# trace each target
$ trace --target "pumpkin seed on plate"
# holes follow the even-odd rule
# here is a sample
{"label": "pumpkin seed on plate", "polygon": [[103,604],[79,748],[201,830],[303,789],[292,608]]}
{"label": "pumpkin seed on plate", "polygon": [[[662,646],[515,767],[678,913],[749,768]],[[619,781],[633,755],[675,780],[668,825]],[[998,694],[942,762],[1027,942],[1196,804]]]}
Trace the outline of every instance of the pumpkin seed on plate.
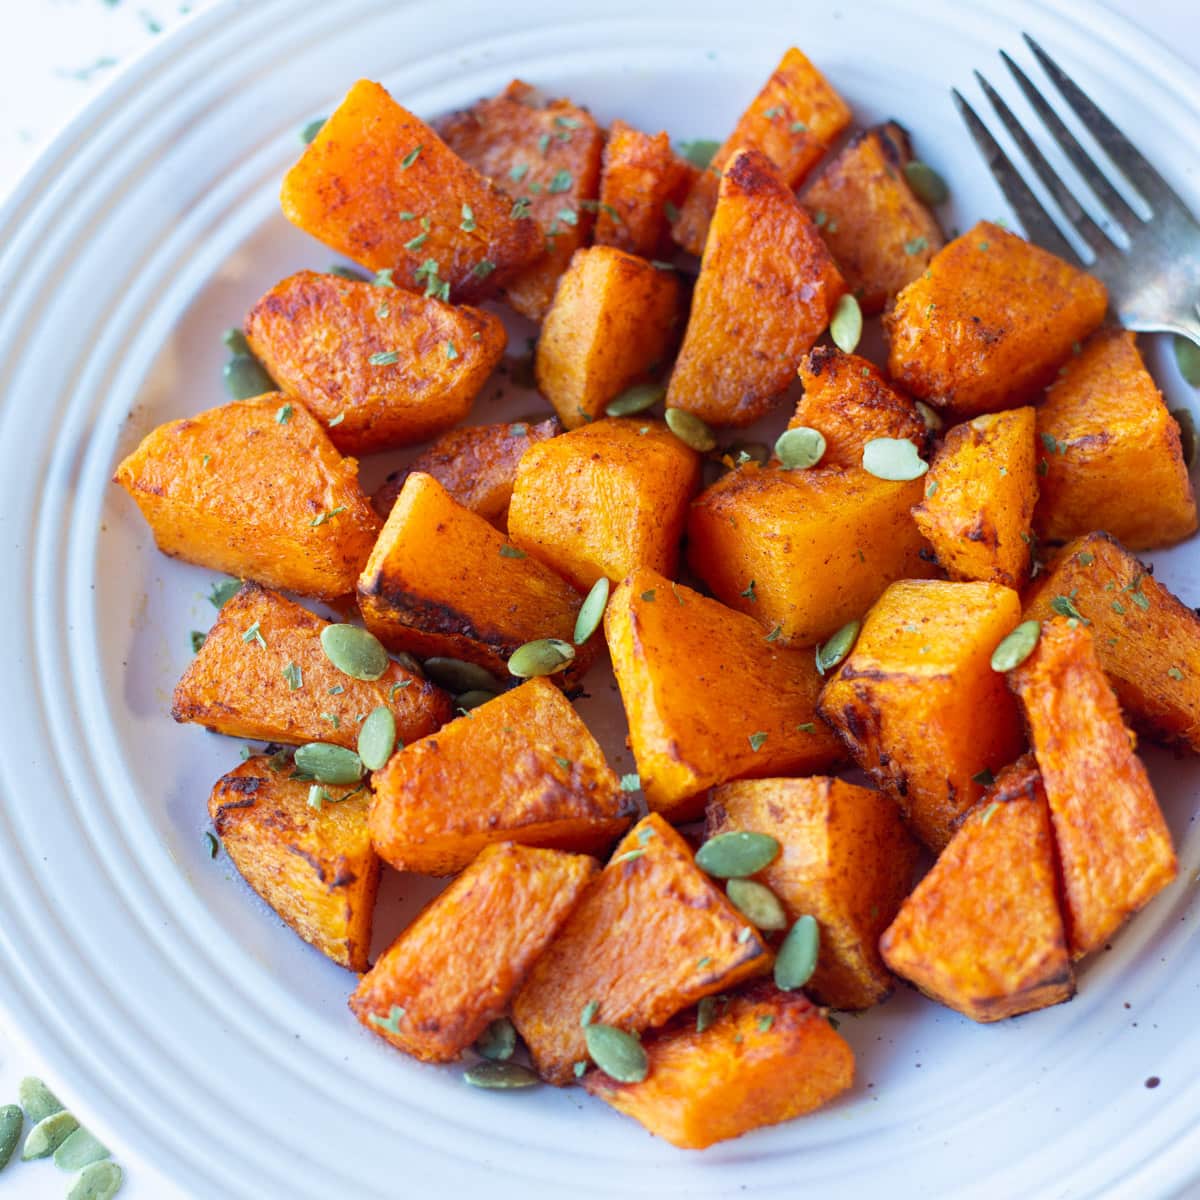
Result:
{"label": "pumpkin seed on plate", "polygon": [[498,693],[494,691],[482,689],[473,689],[455,696],[454,701],[456,709],[462,709],[469,712],[495,698]]}
{"label": "pumpkin seed on plate", "polygon": [[848,623],[835,632],[825,643],[817,646],[815,656],[818,673],[822,675],[840,664],[851,652],[861,629],[861,621],[856,620]]}
{"label": "pumpkin seed on plate", "polygon": [[857,347],[861,337],[863,325],[863,318],[859,302],[853,294],[845,293],[838,301],[829,325],[830,336],[836,346],[845,353],[852,353]]}
{"label": "pumpkin seed on plate", "polygon": [[324,116],[313,119],[305,124],[300,131],[300,138],[306,144],[310,144],[315,138],[323,127],[328,118]]}
{"label": "pumpkin seed on plate", "polygon": [[933,408],[922,400],[915,401],[915,406],[927,430],[931,433],[939,433],[944,427],[944,421],[941,415]]}
{"label": "pumpkin seed on plate", "polygon": [[645,1080],[649,1068],[647,1056],[639,1041],[631,1034],[614,1026],[600,1023],[591,1023],[585,1027],[584,1032],[589,1055],[597,1067],[618,1082],[637,1083]]}
{"label": "pumpkin seed on plate", "polygon": [[768,931],[783,930],[787,925],[787,917],[779,900],[767,886],[749,879],[731,877],[726,886],[726,893],[731,903],[758,929]]}
{"label": "pumpkin seed on plate", "polygon": [[54,1164],[61,1169],[71,1171],[79,1170],[93,1163],[109,1157],[111,1152],[87,1130],[81,1127],[77,1129],[62,1142],[54,1153]]}
{"label": "pumpkin seed on plate", "polygon": [[1179,426],[1182,455],[1186,465],[1190,468],[1195,463],[1197,446],[1197,436],[1194,418],[1189,410],[1180,408],[1172,410],[1170,414]]}
{"label": "pumpkin seed on plate", "polygon": [[797,920],[779,947],[774,969],[774,982],[780,990],[788,991],[800,988],[809,981],[817,963],[819,947],[819,930],[816,920],[810,915],[804,915]]}
{"label": "pumpkin seed on plate", "polygon": [[511,675],[520,678],[553,675],[567,666],[575,659],[575,650],[571,644],[559,639],[545,638],[526,643],[513,652],[508,661],[508,669]]}
{"label": "pumpkin seed on plate", "polygon": [[26,1161],[47,1157],[53,1153],[65,1139],[78,1128],[78,1122],[70,1113],[63,1110],[50,1115],[35,1124],[26,1138],[22,1152],[22,1160]]}
{"label": "pumpkin seed on plate", "polygon": [[252,356],[252,351],[242,329],[236,327],[232,327],[225,330],[222,336],[222,341],[232,356]]}
{"label": "pumpkin seed on plate", "polygon": [[433,656],[424,661],[424,671],[432,681],[454,694],[460,694],[475,690],[485,690],[495,692],[497,688],[497,682],[494,676],[485,668],[476,664],[449,657]]}
{"label": "pumpkin seed on plate", "polygon": [[1036,620],[1029,620],[1021,623],[997,645],[991,658],[991,666],[994,671],[1003,673],[1014,669],[1026,660],[1035,648],[1040,636],[1041,624]]}
{"label": "pumpkin seed on plate", "polygon": [[122,1185],[123,1175],[121,1168],[111,1161],[104,1161],[91,1164],[84,1170],[67,1196],[67,1200],[113,1200]]}
{"label": "pumpkin seed on plate", "polygon": [[942,205],[948,198],[949,190],[944,180],[934,168],[919,160],[912,160],[905,165],[904,172],[907,183],[914,194],[920,201],[930,207]]}
{"label": "pumpkin seed on plate", "polygon": [[341,264],[335,264],[329,268],[327,273],[349,281],[362,282],[370,282],[370,276],[363,272],[352,267]]}
{"label": "pumpkin seed on plate", "polygon": [[632,386],[618,396],[605,407],[605,414],[610,417],[630,416],[645,411],[665,397],[667,389],[660,384],[644,383]]}
{"label": "pumpkin seed on plate", "polygon": [[573,637],[576,647],[585,644],[597,629],[601,623],[610,594],[610,580],[605,576],[601,576],[592,586],[579,611]]}
{"label": "pumpkin seed on plate", "polygon": [[63,1106],[42,1080],[36,1077],[26,1077],[21,1080],[18,1090],[18,1100],[29,1121],[34,1125],[47,1117],[63,1110]]}
{"label": "pumpkin seed on plate", "polygon": [[680,440],[693,449],[701,453],[707,453],[717,446],[716,436],[706,423],[689,411],[678,408],[667,408],[665,412],[666,423],[671,432]]}
{"label": "pumpkin seed on plate", "polygon": [[706,873],[717,878],[729,879],[749,876],[764,868],[778,856],[780,849],[779,841],[769,835],[750,831],[735,831],[721,834],[707,840],[696,853],[695,862]]}
{"label": "pumpkin seed on plate", "polygon": [[341,785],[346,785],[358,782],[364,774],[364,765],[358,754],[342,746],[314,742],[298,747],[294,755],[296,769],[321,783]]}
{"label": "pumpkin seed on plate", "polygon": [[223,377],[227,392],[235,400],[245,400],[275,391],[275,383],[260,362],[250,354],[235,354],[223,367]]}
{"label": "pumpkin seed on plate", "polygon": [[1189,339],[1180,335],[1176,335],[1174,341],[1174,350],[1177,366],[1182,376],[1191,386],[1200,388],[1200,348]]}
{"label": "pumpkin seed on plate", "polygon": [[464,1081],[472,1086],[487,1089],[503,1090],[525,1088],[538,1085],[540,1081],[537,1075],[529,1068],[511,1061],[490,1061],[486,1060],[472,1065],[463,1074]]}
{"label": "pumpkin seed on plate", "polygon": [[4,1168],[11,1158],[22,1132],[24,1120],[24,1115],[20,1107],[16,1105],[8,1105],[0,1108],[0,1171]]}
{"label": "pumpkin seed on plate", "polygon": [[802,470],[814,467],[820,460],[826,451],[826,440],[820,432],[812,428],[800,426],[785,431],[775,443],[775,453],[784,468],[790,470]]}
{"label": "pumpkin seed on plate", "polygon": [[376,637],[368,631],[357,626],[334,623],[321,630],[320,641],[325,655],[337,669],[354,678],[366,681],[378,680],[386,671],[390,661],[386,650]]}
{"label": "pumpkin seed on plate", "polygon": [[378,706],[370,712],[360,728],[357,744],[359,759],[367,770],[376,771],[383,768],[395,750],[397,734],[395,716],[387,706]]}
{"label": "pumpkin seed on plate", "polygon": [[474,1048],[481,1057],[496,1062],[506,1061],[511,1058],[516,1046],[516,1031],[511,1021],[504,1017],[492,1021],[484,1032],[476,1042]]}
{"label": "pumpkin seed on plate", "polygon": [[915,444],[907,439],[881,437],[872,439],[865,444],[862,456],[862,466],[870,474],[878,478],[890,481],[909,481],[923,476],[929,469],[928,465],[920,456]]}

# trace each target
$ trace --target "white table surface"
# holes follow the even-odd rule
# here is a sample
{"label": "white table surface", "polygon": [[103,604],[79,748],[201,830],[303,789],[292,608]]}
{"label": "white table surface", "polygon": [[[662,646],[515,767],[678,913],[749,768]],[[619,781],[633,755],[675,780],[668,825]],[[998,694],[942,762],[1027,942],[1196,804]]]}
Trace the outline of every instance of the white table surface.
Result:
{"label": "white table surface", "polygon": [[[4,34],[0,41],[0,201],[64,121],[104,87],[123,62],[165,36],[211,0],[0,0]],[[1200,2],[1196,0],[1105,0],[1105,5],[1129,17],[1200,69]],[[47,1161],[31,1164],[13,1163],[0,1177],[0,1200],[56,1200],[66,1195],[71,1180]],[[121,1200],[188,1200],[178,1188],[118,1146],[116,1156],[127,1174]],[[15,1102],[20,1077],[38,1073],[39,1066],[0,1029],[0,1104]],[[844,9],[867,8],[870,0],[843,0]]]}

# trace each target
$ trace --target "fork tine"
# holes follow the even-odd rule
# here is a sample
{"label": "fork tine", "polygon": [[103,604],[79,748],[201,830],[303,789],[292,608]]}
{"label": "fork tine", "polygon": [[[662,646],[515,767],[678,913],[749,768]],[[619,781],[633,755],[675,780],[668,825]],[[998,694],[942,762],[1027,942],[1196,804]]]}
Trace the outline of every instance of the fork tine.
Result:
{"label": "fork tine", "polygon": [[951,88],[956,106],[987,165],[1021,222],[1030,239],[1045,248],[1080,267],[1085,265],[1053,221],[974,110],[957,89]]}
{"label": "fork tine", "polygon": [[1070,223],[1094,252],[1099,253],[1106,236],[1078,202],[1061,178],[1017,119],[1007,104],[979,71],[974,71],[975,76],[994,110],[1039,178],[1062,210]]}
{"label": "fork tine", "polygon": [[1029,34],[1022,34],[1024,39],[1050,78],[1084,125],[1091,132],[1105,152],[1153,209],[1157,205],[1168,207],[1174,205],[1190,216],[1190,211],[1166,181],[1116,126],[1053,60]]}
{"label": "fork tine", "polygon": [[1086,183],[1090,186],[1115,222],[1128,235],[1130,229],[1135,229],[1142,223],[1142,219],[1115,188],[1082,147],[1073,134],[1030,80],[1024,71],[1005,51],[1000,50],[1001,57],[1023,93],[1057,144],[1067,156]]}

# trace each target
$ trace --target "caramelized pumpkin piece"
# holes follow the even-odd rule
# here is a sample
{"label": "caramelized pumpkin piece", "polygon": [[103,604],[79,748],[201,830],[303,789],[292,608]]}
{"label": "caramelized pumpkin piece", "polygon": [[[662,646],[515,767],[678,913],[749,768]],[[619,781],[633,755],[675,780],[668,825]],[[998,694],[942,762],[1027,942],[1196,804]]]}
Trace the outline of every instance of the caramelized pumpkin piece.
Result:
{"label": "caramelized pumpkin piece", "polygon": [[594,203],[598,194],[603,135],[590,113],[565,99],[545,101],[532,86],[515,79],[504,92],[448,117],[438,126],[441,134],[456,153],[510,195],[515,202],[512,212],[529,212],[544,233],[545,255],[506,284],[506,300],[517,312],[539,322],[549,309],[557,283],[576,250],[587,243],[594,221]]}
{"label": "caramelized pumpkin piece", "polygon": [[1107,296],[1103,283],[1042,249],[989,222],[981,222],[938,252],[925,272],[902,290],[883,322],[890,343],[888,369],[892,378],[914,395],[960,419],[1019,406],[1034,399],[1071,353],[1072,345],[1096,329],[1105,316]]}
{"label": "caramelized pumpkin piece", "polygon": [[700,817],[708,787],[731,779],[805,773],[825,769],[838,759],[839,747],[831,732],[813,713],[820,684],[811,653],[790,650],[767,638],[757,623],[650,570],[640,568],[618,587],[608,603],[604,630],[630,728],[629,738],[648,805],[677,822]]}
{"label": "caramelized pumpkin piece", "polygon": [[324,790],[329,799],[318,808],[309,805],[310,782],[293,779],[268,756],[253,756],[221,778],[213,788],[207,808],[217,834],[231,861],[248,883],[298,935],[340,965],[357,972],[366,970],[380,863],[370,841],[366,821],[368,796],[364,789],[327,785]]}
{"label": "caramelized pumpkin piece", "polygon": [[604,575],[615,580],[644,565],[668,577],[674,575],[689,503],[700,483],[700,456],[672,434],[661,421],[634,419],[602,419],[530,449],[520,461],[509,516],[509,532],[514,543],[558,572],[583,591]]}
{"label": "caramelized pumpkin piece", "polygon": [[925,480],[924,499],[912,511],[920,532],[930,541],[940,563],[953,579],[990,581],[1021,590],[1028,581],[1032,565],[1032,523],[1038,488],[1035,466],[1035,409],[1025,407],[1001,413],[984,415],[951,428],[935,456]]}
{"label": "caramelized pumpkin piece", "polygon": [[835,779],[818,777],[803,779],[772,779],[729,783],[715,789],[707,813],[707,836],[740,831],[768,834],[781,843],[778,857],[754,877],[779,898],[791,924],[805,914],[815,917],[820,931],[818,964],[805,990],[821,1003],[839,1009],[864,1010],[889,996],[894,982],[879,953],[878,940],[911,889],[919,851],[891,797]]}
{"label": "caramelized pumpkin piece", "polygon": [[550,401],[567,429],[574,429],[604,414],[605,406],[633,384],[649,380],[667,358],[677,342],[683,293],[675,273],[607,245],[578,250],[562,277],[538,339],[535,362],[538,390]]}
{"label": "caramelized pumpkin piece", "polygon": [[551,942],[595,874],[599,864],[586,856],[505,843],[486,847],[450,886],[432,901],[369,970],[350,999],[350,1008],[364,1025],[410,1055],[429,1063],[456,1060],[485,1030],[489,1022],[503,1016],[533,963]]}
{"label": "caramelized pumpkin piece", "polygon": [[770,970],[772,953],[706,874],[699,870],[683,837],[655,813],[631,830],[533,969],[513,1002],[512,1017],[541,1077],[559,1086],[573,1081],[575,1064],[588,1061],[582,1016],[590,1005],[593,1019],[637,1033],[663,1025],[672,1015],[703,998]]}
{"label": "caramelized pumpkin piece", "polygon": [[897,482],[881,480],[859,469],[821,468],[804,471],[763,470],[748,464],[720,479],[693,502],[688,529],[688,564],[722,602],[751,616],[783,643],[803,646],[822,641],[850,620],[858,619],[892,580],[932,575],[936,569],[909,511],[921,496],[921,481]]}
{"label": "caramelized pumpkin piece", "polygon": [[1141,909],[1177,875],[1177,864],[1169,833],[1143,765],[1134,750],[1132,734],[1124,727],[1117,701],[1097,659],[1089,630],[1074,618],[1045,621],[1040,638],[1031,656],[1008,676],[1023,705],[1051,811],[1061,867],[1070,947],[1075,959],[1102,947],[1130,915]]}
{"label": "caramelized pumpkin piece", "polygon": [[356,83],[285,177],[281,193],[282,210],[289,220],[333,249],[377,271],[392,270],[396,286],[468,304],[482,298],[544,254],[543,235],[534,219],[512,215],[512,201],[448,146],[431,127],[396,102],[380,84],[364,80]]}
{"label": "caramelized pumpkin piece", "polygon": [[1181,447],[1179,429],[1140,356],[1133,332],[1108,328],[1095,335],[1067,365],[1037,410],[1039,498],[1035,521],[1041,539],[1061,542],[1100,529],[1108,532],[1134,551],[1176,543],[1197,530],[1196,502]]}
{"label": "caramelized pumpkin piece", "polygon": [[[475,663],[507,680],[507,659],[526,642],[549,637],[571,642],[582,597],[561,577],[514,546],[486,520],[457,503],[431,475],[409,474],[360,578],[357,598],[367,626],[388,648],[407,651],[420,657],[447,656]],[[594,658],[593,647],[579,647],[573,666],[555,678],[574,683]]]}
{"label": "caramelized pumpkin piece", "polygon": [[343,453],[362,454],[425,440],[461,421],[505,350],[506,336],[502,323],[492,314],[399,290],[347,280],[306,270],[286,278],[264,295],[247,316],[246,335],[253,350],[285,392],[299,398],[325,427],[331,441]]}
{"label": "caramelized pumpkin piece", "polygon": [[764,415],[787,388],[802,358],[825,329],[845,285],[815,226],[793,194],[784,177],[764,154],[754,149],[739,149],[731,157],[720,182],[719,198],[706,245],[683,343],[669,385],[667,405],[692,412],[710,424],[744,426]]}
{"label": "caramelized pumpkin piece", "polygon": [[816,67],[797,48],[790,48],[753,102],[746,109],[729,137],[715,154],[707,170],[698,175],[671,230],[676,242],[695,256],[704,252],[710,220],[718,203],[718,179],[739,148],[748,147],[760,151],[777,167],[784,184],[790,190],[797,187],[847,126],[852,116],[848,107]]}
{"label": "caramelized pumpkin piece", "polygon": [[1027,601],[1025,618],[1047,621],[1057,612],[1077,612],[1088,624],[1094,650],[1127,718],[1149,736],[1165,743],[1200,752],[1200,617],[1153,577],[1149,569],[1108,534],[1093,533],[1066,546],[1038,581]]}
{"label": "caramelized pumpkin piece", "polygon": [[451,716],[451,698],[436,686],[393,662],[377,681],[363,681],[345,674],[331,663],[321,644],[321,633],[330,623],[282,596],[254,584],[247,584],[227,603],[174,692],[172,714],[176,721],[198,723],[220,734],[292,745],[318,741],[356,748],[360,716],[384,704],[394,713],[399,739],[407,742],[433,732]]}
{"label": "caramelized pumpkin piece", "polygon": [[992,670],[990,660],[997,645],[1019,623],[1020,601],[1015,590],[983,582],[957,583],[927,580],[897,582],[888,588],[867,615],[853,651],[822,691],[818,710],[839,733],[856,762],[897,799],[914,832],[936,853],[949,843],[957,818],[981,797],[986,776],[1014,760],[1024,746],[1020,718],[1000,674]]}
{"label": "caramelized pumpkin piece", "polygon": [[357,460],[341,456],[306,408],[274,392],[251,400],[240,401],[159,426],[118,466],[114,479],[133,497],[164,553],[217,571],[318,598],[333,599],[351,591],[379,530],[380,523],[359,486]]}
{"label": "caramelized pumpkin piece", "polygon": [[701,1149],[761,1127],[777,1124],[816,1110],[852,1086],[854,1070],[854,1053],[821,1012],[801,992],[782,992],[765,982],[718,1004],[716,1018],[701,1031],[693,1014],[645,1040],[650,1073],[642,1083],[621,1084],[597,1069],[583,1077],[586,1090],[642,1124],[648,1131],[682,1149]]}
{"label": "caramelized pumpkin piece", "polygon": [[1067,1001],[1074,993],[1074,979],[1057,893],[1055,850],[1044,789],[1031,755],[1007,768],[963,822],[928,874],[924,877],[881,939],[881,953],[890,967],[934,999],[981,1023],[995,1021]]}

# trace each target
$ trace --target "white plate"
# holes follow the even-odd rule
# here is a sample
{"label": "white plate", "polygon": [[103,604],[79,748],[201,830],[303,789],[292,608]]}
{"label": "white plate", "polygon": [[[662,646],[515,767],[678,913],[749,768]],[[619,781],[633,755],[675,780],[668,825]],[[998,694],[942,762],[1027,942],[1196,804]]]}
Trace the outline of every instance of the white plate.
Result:
{"label": "white plate", "polygon": [[[1200,118],[1197,80],[1129,26],[1085,3],[887,1],[851,6],[698,0],[528,3],[279,0],[218,6],[140,61],[56,140],[0,216],[0,612],[0,653],[7,669],[0,761],[0,991],[8,1015],[104,1135],[140,1150],[198,1198],[388,1198],[436,1188],[441,1194],[718,1196],[737,1193],[919,1196],[1167,1196],[1193,1178],[1200,1159],[1200,1044],[1194,1026],[1200,955],[1192,937],[1200,837],[1190,826],[1197,767],[1148,754],[1181,855],[1181,878],[1084,971],[1073,1003],[998,1026],[978,1027],[907,992],[842,1028],[859,1056],[859,1080],[850,1096],[816,1116],[697,1155],[677,1152],[576,1090],[497,1096],[464,1088],[457,1072],[412,1063],[360,1030],[344,1006],[353,979],[309,950],[248,895],[225,858],[209,861],[202,836],[209,784],[237,758],[237,744],[169,721],[169,692],[188,658],[188,631],[210,623],[206,573],[159,557],[132,506],[108,481],[117,458],[158,422],[220,403],[221,332],[287,270],[326,264],[332,256],[286,224],[276,205],[280,175],[300,150],[296,131],[362,75],[379,79],[428,116],[524,77],[614,116],[682,137],[721,136],[788,44],[804,47],[854,105],[859,122],[896,115],[954,186],[958,224],[1005,211],[950,107],[947,89],[979,65],[1001,75],[994,51],[1003,44],[1027,62],[1017,31],[1038,35],[1200,210],[1195,134]],[[1200,557],[1192,544],[1154,557],[1164,579],[1188,598],[1200,598]],[[1158,344],[1152,355],[1175,405],[1188,401]],[[396,876],[391,887],[411,907],[428,884]],[[381,918],[380,941],[399,928],[396,894]],[[512,410],[483,398],[474,415],[482,421]]]}

